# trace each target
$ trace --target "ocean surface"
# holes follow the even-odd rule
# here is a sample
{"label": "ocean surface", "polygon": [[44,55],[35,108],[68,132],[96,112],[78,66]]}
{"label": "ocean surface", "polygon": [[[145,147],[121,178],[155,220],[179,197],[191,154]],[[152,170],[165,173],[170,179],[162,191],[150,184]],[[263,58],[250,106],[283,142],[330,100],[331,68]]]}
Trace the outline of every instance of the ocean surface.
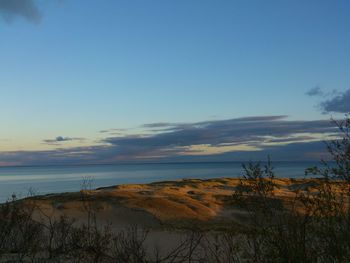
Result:
{"label": "ocean surface", "polygon": [[[195,178],[238,177],[242,176],[242,167],[241,163],[179,163],[177,164],[139,164],[105,165],[73,166],[56,166],[24,167],[0,167],[0,202],[4,202],[14,194],[19,198],[25,197],[29,191],[40,194],[77,191],[81,189],[84,178],[89,178],[92,182],[92,188],[128,183],[147,183],[156,181],[171,180],[175,180],[185,178]],[[277,176],[285,178],[300,178],[304,177],[304,169],[318,163],[302,162],[275,162],[273,164]]]}

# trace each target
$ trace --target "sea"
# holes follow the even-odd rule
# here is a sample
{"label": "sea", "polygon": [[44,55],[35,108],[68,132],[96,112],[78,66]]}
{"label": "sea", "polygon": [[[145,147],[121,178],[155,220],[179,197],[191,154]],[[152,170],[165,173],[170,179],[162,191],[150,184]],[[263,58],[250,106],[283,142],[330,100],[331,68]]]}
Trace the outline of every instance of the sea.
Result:
{"label": "sea", "polygon": [[[50,193],[71,192],[80,190],[84,182],[88,182],[92,188],[104,187],[121,184],[146,183],[169,180],[177,180],[187,178],[203,179],[223,177],[240,178],[243,174],[242,164],[237,162],[226,162],[224,163],[168,163],[146,164],[129,164],[107,165],[67,166],[43,166],[21,167],[0,167],[0,202],[5,202],[14,195],[18,198],[23,198],[30,194],[41,195]],[[304,169],[315,165],[318,163],[304,162],[275,162],[273,165],[277,177],[286,178],[304,178]]]}

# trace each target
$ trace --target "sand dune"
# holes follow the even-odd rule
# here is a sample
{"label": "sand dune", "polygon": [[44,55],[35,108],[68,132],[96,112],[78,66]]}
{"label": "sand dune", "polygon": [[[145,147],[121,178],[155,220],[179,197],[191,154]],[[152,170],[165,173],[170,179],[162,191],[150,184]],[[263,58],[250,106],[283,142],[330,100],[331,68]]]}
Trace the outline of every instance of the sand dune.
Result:
{"label": "sand dune", "polygon": [[[96,212],[99,221],[111,224],[117,228],[132,224],[139,224],[148,227],[164,226],[168,223],[192,221],[193,220],[204,222],[232,222],[232,220],[238,220],[243,212],[232,205],[232,195],[239,183],[239,179],[229,178],[201,180],[197,179],[187,179],[176,181],[169,181],[146,184],[137,184],[119,185],[101,188],[89,191],[83,191],[76,193],[69,193],[55,194],[40,196],[34,198],[38,205],[44,213],[57,216],[65,214],[78,220],[84,220],[85,211],[84,208],[84,203],[81,199],[83,194],[88,201],[90,208]],[[296,189],[304,190],[307,188],[312,188],[318,183],[318,179],[275,179],[274,182],[277,186],[274,191],[275,196],[286,202],[293,197]]]}

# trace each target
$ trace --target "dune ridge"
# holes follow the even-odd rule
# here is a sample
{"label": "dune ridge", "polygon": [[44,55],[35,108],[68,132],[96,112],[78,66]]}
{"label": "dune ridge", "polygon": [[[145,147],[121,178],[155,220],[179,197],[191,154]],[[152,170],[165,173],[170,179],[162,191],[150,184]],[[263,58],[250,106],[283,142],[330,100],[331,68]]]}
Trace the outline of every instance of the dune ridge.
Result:
{"label": "dune ridge", "polygon": [[[176,181],[169,181],[157,182],[146,184],[127,184],[98,188],[93,190],[70,193],[53,194],[34,197],[39,206],[48,213],[60,215],[63,214],[79,219],[83,217],[83,208],[81,197],[83,193],[93,205],[99,219],[103,221],[107,221],[117,225],[124,225],[132,223],[150,226],[154,226],[164,224],[168,222],[177,221],[196,220],[205,222],[210,221],[231,221],[236,219],[243,213],[238,208],[232,205],[232,196],[235,190],[240,183],[240,179],[234,178],[218,178],[214,179],[184,179]],[[289,199],[293,198],[295,189],[305,190],[307,188],[312,189],[319,181],[319,179],[274,179],[273,181],[276,186],[274,191],[275,197],[287,202]]]}

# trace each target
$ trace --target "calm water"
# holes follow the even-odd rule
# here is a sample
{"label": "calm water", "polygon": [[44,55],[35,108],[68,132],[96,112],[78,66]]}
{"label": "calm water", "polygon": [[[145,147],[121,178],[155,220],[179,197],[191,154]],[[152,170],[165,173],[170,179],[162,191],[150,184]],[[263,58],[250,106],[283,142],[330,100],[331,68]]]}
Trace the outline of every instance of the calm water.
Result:
{"label": "calm water", "polygon": [[[33,189],[36,194],[76,191],[80,189],[84,177],[88,177],[93,179],[93,187],[99,187],[127,183],[145,183],[163,180],[172,180],[184,178],[201,178],[224,177],[239,177],[242,173],[241,163],[189,163],[187,164],[144,164],[122,165],[103,165],[81,166],[60,166],[38,167],[0,167],[0,202],[6,201],[14,192],[19,197],[23,197],[27,194],[29,189]],[[280,177],[304,177],[304,168],[314,165],[314,163],[298,162],[279,162],[274,164],[276,174]]]}

